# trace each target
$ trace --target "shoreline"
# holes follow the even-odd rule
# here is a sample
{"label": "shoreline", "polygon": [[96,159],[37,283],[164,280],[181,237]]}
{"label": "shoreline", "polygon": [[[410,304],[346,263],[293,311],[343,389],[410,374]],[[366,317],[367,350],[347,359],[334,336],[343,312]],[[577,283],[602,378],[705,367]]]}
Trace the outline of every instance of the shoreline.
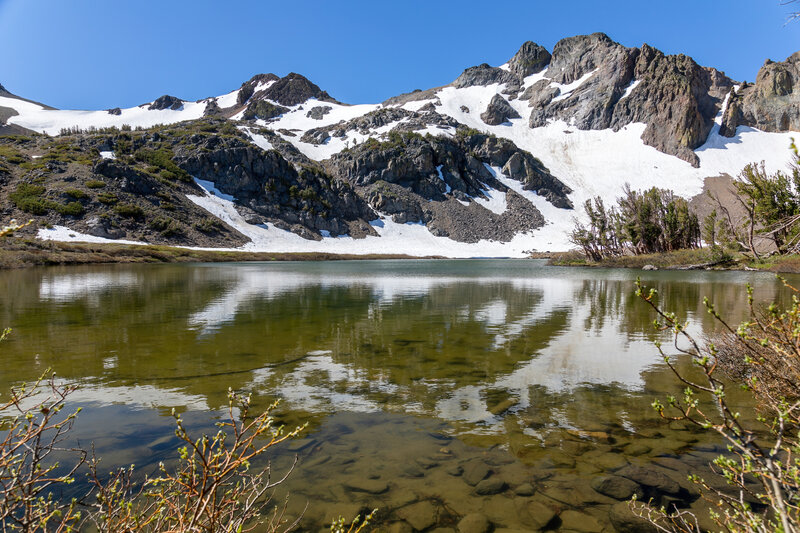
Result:
{"label": "shoreline", "polygon": [[738,252],[733,253],[726,257],[715,256],[709,248],[688,250],[689,249],[663,253],[612,257],[605,258],[599,261],[591,261],[578,252],[565,252],[552,255],[547,264],[551,266],[598,268],[636,269],[647,271],[661,270],[674,271],[706,270],[723,271],[754,271],[791,274],[800,273],[800,255],[775,255],[755,259]]}
{"label": "shoreline", "polygon": [[427,256],[421,257],[402,254],[343,254],[316,252],[289,252],[285,253],[202,250],[162,245],[147,245],[115,243],[78,243],[32,239],[20,236],[6,238],[0,242],[0,266],[1,270],[41,266],[136,263],[243,262],[274,261],[319,261],[413,259],[445,259],[441,256]]}

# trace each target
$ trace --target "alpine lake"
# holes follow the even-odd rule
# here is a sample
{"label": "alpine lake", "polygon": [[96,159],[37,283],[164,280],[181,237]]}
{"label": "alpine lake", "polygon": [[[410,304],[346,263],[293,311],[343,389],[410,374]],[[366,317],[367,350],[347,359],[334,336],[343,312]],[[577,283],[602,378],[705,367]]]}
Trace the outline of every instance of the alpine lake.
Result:
{"label": "alpine lake", "polygon": [[[654,312],[634,294],[636,278],[659,291],[660,305],[687,320],[700,339],[717,328],[702,303],[707,296],[732,324],[747,317],[745,285],[753,284],[756,302],[787,301],[787,292],[773,274],[751,272],[641,271],[549,267],[542,260],[407,260],[55,267],[0,272],[0,325],[14,330],[0,348],[0,400],[13,385],[35,379],[48,369],[80,388],[69,397],[68,409],[82,408],[68,443],[86,449],[93,445],[105,469],[135,464],[141,475],[156,473],[158,463],[177,457],[172,410],[179,412],[192,435],[215,432],[214,423],[227,417],[227,389],[252,393],[254,412],[281,400],[273,416],[288,428],[309,423],[301,436],[274,448],[253,468],[271,467],[275,479],[297,462],[287,480],[276,488],[275,502],[288,501],[287,517],[302,515],[299,531],[324,531],[335,517],[351,518],[377,507],[373,530],[454,532],[463,516],[474,515],[460,529],[483,533],[486,518],[495,531],[638,531],[641,526],[624,503],[633,494],[697,511],[704,525],[708,515],[687,473],[697,473],[718,484],[707,465],[727,448],[719,437],[689,425],[661,420],[650,404],[684,388],[662,360],[653,342],[661,340],[670,353],[671,336],[653,329]],[[727,398],[746,412],[753,412],[747,395],[732,385]],[[683,373],[697,373],[686,357],[675,360]]]}

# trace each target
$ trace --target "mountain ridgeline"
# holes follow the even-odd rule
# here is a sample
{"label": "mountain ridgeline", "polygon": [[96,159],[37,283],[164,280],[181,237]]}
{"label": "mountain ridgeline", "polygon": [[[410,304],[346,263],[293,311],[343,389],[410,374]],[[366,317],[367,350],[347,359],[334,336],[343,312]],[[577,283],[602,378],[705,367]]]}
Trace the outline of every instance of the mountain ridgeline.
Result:
{"label": "mountain ridgeline", "polygon": [[[396,252],[421,235],[412,227],[423,226],[432,248],[453,246],[451,255],[518,254],[534,249],[557,249],[566,242],[566,223],[584,214],[574,207],[596,194],[613,198],[628,180],[646,186],[670,186],[663,177],[690,184],[677,194],[699,192],[705,177],[737,173],[753,152],[747,147],[786,145],[786,132],[800,131],[800,52],[781,62],[766,61],[754,83],[738,82],[683,55],[666,55],[650,46],[625,47],[602,33],[563,39],[551,51],[527,41],[504,66],[470,66],[450,85],[398,95],[380,104],[349,105],[340,102],[299,73],[256,75],[229,94],[191,102],[168,94],[137,107],[89,112],[60,111],[14,95],[0,85],[0,205],[4,218],[38,217],[40,224],[101,238],[196,246],[307,249],[333,240],[354,251],[374,237]],[[727,151],[724,165],[713,158],[717,150]]]}

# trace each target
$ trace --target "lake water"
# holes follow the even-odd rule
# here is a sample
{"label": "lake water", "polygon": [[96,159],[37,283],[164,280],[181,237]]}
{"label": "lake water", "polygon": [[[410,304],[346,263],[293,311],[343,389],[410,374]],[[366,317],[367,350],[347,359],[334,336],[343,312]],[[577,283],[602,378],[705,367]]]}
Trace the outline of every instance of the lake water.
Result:
{"label": "lake water", "polygon": [[[0,272],[0,325],[14,328],[10,339],[0,347],[0,392],[53,368],[62,379],[81,384],[70,405],[84,407],[72,437],[85,448],[92,441],[106,468],[134,463],[144,472],[152,472],[158,462],[176,456],[171,409],[179,410],[193,431],[209,431],[227,404],[227,388],[252,392],[257,410],[280,398],[277,417],[288,426],[310,423],[302,438],[276,450],[270,458],[275,471],[287,467],[296,454],[300,462],[281,489],[290,491],[289,514],[306,510],[300,529],[318,532],[333,516],[352,516],[366,509],[380,508],[376,524],[396,532],[454,527],[465,514],[482,513],[498,529],[535,530],[614,531],[622,516],[619,490],[602,481],[635,478],[645,495],[697,509],[702,507],[685,473],[699,470],[724,449],[719,440],[687,427],[662,423],[649,405],[655,399],[682,390],[654,348],[653,312],[633,295],[635,277],[659,289],[663,305],[691,321],[694,333],[707,334],[715,327],[701,303],[706,295],[734,322],[745,317],[745,283],[754,284],[757,301],[783,297],[779,282],[770,274],[733,272],[651,272],[549,267],[537,260],[425,261],[421,260],[179,265],[124,265],[35,269]],[[643,470],[663,481],[649,485],[641,481]]]}

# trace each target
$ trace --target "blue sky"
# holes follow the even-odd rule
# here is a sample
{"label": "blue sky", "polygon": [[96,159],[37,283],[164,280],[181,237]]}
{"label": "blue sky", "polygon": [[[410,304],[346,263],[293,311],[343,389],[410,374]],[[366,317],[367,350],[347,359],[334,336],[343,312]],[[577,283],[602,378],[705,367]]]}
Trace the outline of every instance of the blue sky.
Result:
{"label": "blue sky", "polygon": [[449,83],[466,67],[484,62],[501,65],[528,39],[551,49],[563,37],[601,31],[628,47],[648,43],[666,52],[691,54],[700,64],[719,68],[735,79],[752,81],[766,57],[780,61],[800,49],[800,21],[784,24],[792,6],[782,6],[779,0],[570,1],[416,1],[271,1],[141,0],[132,1],[64,0],[0,0],[0,83],[16,94],[62,108],[100,108],[136,106],[166,93],[192,100],[227,93],[258,72],[273,72],[282,76],[292,71],[302,73],[338,99],[352,103],[377,102],[395,94]]}

